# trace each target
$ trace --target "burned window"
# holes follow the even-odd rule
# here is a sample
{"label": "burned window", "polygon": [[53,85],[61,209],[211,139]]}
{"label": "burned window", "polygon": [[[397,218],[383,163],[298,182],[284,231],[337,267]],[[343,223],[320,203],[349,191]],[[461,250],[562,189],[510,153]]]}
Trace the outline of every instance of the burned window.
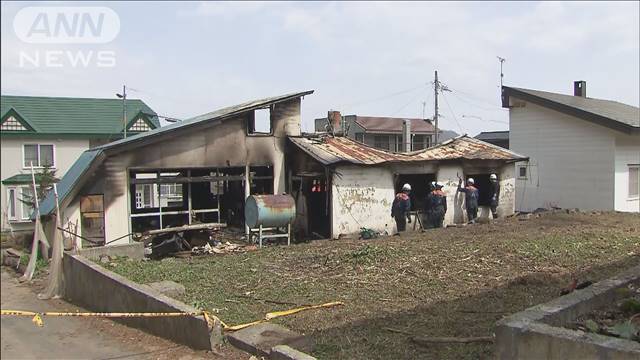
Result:
{"label": "burned window", "polygon": [[94,195],[88,195],[80,197],[80,210],[82,225],[83,246],[90,246],[103,245],[105,240],[104,206],[104,197],[101,193]]}
{"label": "burned window", "polygon": [[479,191],[478,206],[491,206],[491,199],[492,195],[491,190],[490,174],[472,174],[467,177],[467,180],[472,177],[474,180],[474,185]]}
{"label": "burned window", "polygon": [[269,135],[273,133],[273,120],[271,117],[271,108],[263,108],[261,109],[257,109],[249,113],[247,124],[247,135]]}

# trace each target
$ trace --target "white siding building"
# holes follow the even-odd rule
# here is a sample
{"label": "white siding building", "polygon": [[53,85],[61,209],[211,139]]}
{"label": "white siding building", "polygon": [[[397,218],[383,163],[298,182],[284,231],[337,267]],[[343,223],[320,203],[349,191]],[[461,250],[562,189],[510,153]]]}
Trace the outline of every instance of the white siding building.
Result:
{"label": "white siding building", "polygon": [[540,208],[577,208],[587,210],[612,210],[630,212],[640,212],[639,190],[640,142],[640,113],[639,108],[617,102],[586,97],[586,83],[581,81],[574,83],[574,96],[525,89],[508,87],[503,87],[503,106],[509,108],[510,118],[510,150],[529,155],[529,161],[518,163],[516,170],[516,210],[531,211]]}
{"label": "white siding building", "polygon": [[[32,196],[31,163],[37,175],[45,166],[55,171],[55,176],[60,179],[84,151],[123,136],[123,101],[116,99],[101,99],[19,96],[2,95],[0,102],[0,116],[1,160],[0,178],[3,182],[0,197],[1,231],[29,231],[33,229],[33,223],[30,218],[33,209],[21,201]],[[156,113],[140,100],[131,99],[126,101],[128,118],[128,134],[132,135],[160,127]]]}

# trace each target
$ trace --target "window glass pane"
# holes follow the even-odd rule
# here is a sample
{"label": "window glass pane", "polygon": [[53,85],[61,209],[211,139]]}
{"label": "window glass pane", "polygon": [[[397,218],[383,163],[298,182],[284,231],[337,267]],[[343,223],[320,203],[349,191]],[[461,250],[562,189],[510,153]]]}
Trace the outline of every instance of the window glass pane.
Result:
{"label": "window glass pane", "polygon": [[54,163],[53,158],[53,145],[40,145],[40,166],[53,166]]}
{"label": "window glass pane", "polygon": [[383,149],[388,150],[389,150],[389,146],[390,142],[389,140],[389,136],[375,136],[374,139],[374,147]]}
{"label": "window glass pane", "polygon": [[38,159],[37,149],[38,145],[24,145],[24,167],[30,167],[32,162],[34,166],[39,166]]}
{"label": "window glass pane", "polygon": [[[21,187],[22,193],[22,197],[21,197],[23,201],[28,201],[32,202],[35,201],[32,189],[28,187],[23,187],[22,189]],[[30,216],[33,211],[33,207],[23,202],[22,203],[22,219],[29,219]]]}
{"label": "window glass pane", "polygon": [[8,206],[9,216],[12,220],[16,218],[16,190],[14,189],[9,189],[8,194],[9,205]]}
{"label": "window glass pane", "polygon": [[635,197],[639,196],[640,190],[640,168],[638,167],[630,167],[629,170],[629,197]]}

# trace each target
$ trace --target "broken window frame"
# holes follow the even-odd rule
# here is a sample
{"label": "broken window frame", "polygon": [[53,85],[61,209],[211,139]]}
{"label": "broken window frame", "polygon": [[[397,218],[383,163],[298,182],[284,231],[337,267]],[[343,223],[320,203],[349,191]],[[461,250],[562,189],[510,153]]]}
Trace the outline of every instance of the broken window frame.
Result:
{"label": "broken window frame", "polygon": [[[247,113],[246,128],[246,132],[247,136],[272,136],[274,133],[273,105],[267,107],[255,109]],[[256,111],[265,110],[265,109],[269,111],[269,132],[256,131],[255,121],[256,123]]]}
{"label": "broken window frame", "polygon": [[[246,177],[244,171],[240,175],[234,174],[233,168],[237,171],[240,167],[214,168],[165,169],[129,169],[129,200],[130,208],[129,215],[131,228],[135,227],[132,221],[136,218],[154,217],[159,219],[158,225],[160,229],[164,228],[163,216],[172,215],[186,215],[188,219],[184,225],[191,225],[197,214],[216,213],[215,221],[203,221],[203,223],[209,223],[222,222],[222,206],[221,197],[226,189],[217,194],[212,193],[216,198],[216,208],[194,208],[192,184],[201,183],[206,183],[208,188],[211,192],[212,184],[217,184],[218,189],[224,189],[226,182],[239,181],[245,182]],[[163,206],[160,200],[160,186],[164,184],[181,184],[183,191],[183,205],[176,210]],[[155,195],[158,206],[140,209],[136,208],[135,187],[141,184],[152,184],[156,189]],[[250,183],[255,185],[255,181],[270,180],[271,191],[273,189],[274,169],[272,164],[262,166],[250,166],[250,174],[255,172],[260,168],[266,168],[271,172],[267,175],[250,175]],[[135,178],[139,174],[156,174],[156,178]],[[170,172],[179,173],[174,180],[167,176],[159,176]],[[192,172],[205,171],[209,175],[201,176],[192,176]],[[186,200],[184,193],[186,183]]]}

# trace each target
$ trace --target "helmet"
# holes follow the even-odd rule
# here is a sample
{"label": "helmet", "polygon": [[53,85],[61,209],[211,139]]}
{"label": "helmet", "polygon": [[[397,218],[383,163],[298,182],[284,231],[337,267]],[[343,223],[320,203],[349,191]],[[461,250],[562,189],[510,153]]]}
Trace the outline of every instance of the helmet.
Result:
{"label": "helmet", "polygon": [[497,175],[495,174],[491,174],[490,177],[491,180],[497,180]]}
{"label": "helmet", "polygon": [[432,181],[431,183],[430,181],[430,185],[431,189],[434,189],[435,188],[437,184],[436,181]]}
{"label": "helmet", "polygon": [[468,178],[467,183],[473,185],[475,182],[473,178]]}
{"label": "helmet", "polygon": [[411,191],[411,187],[410,184],[407,183],[403,185],[402,190],[405,191]]}

